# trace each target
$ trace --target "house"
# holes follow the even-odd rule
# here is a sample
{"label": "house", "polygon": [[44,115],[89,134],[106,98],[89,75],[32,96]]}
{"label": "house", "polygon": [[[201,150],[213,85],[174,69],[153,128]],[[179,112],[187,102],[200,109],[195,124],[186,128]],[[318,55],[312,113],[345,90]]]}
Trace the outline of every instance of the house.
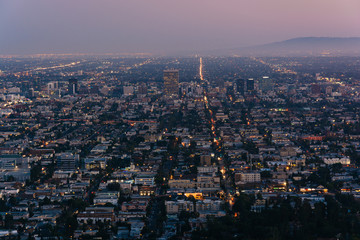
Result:
{"label": "house", "polygon": [[77,221],[80,223],[89,223],[90,220],[92,223],[96,223],[97,221],[106,222],[112,222],[116,221],[116,218],[113,207],[87,207],[84,212],[79,213],[77,217]]}

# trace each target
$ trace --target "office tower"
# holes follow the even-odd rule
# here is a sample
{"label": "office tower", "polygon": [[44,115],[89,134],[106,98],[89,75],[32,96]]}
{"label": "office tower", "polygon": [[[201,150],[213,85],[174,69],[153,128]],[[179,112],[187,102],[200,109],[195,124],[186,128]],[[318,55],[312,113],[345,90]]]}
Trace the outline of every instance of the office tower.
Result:
{"label": "office tower", "polygon": [[22,83],[21,81],[21,85],[20,87],[22,92],[28,92],[32,85],[31,85],[29,81],[23,81]]}
{"label": "office tower", "polygon": [[259,81],[259,90],[264,93],[265,92],[267,92],[273,90],[273,83],[272,79],[267,76],[262,77]]}
{"label": "office tower", "polygon": [[70,79],[69,80],[69,85],[68,89],[70,96],[71,94],[74,95],[78,93],[78,80],[74,78]]}
{"label": "office tower", "polygon": [[254,79],[252,78],[248,78],[246,84],[247,92],[253,92],[255,89]]}
{"label": "office tower", "polygon": [[164,93],[167,95],[177,95],[179,90],[179,70],[164,70],[163,76],[164,82]]}
{"label": "office tower", "polygon": [[246,89],[246,83],[245,79],[237,79],[236,82],[236,92],[242,95],[245,93]]}
{"label": "office tower", "polygon": [[40,91],[42,86],[42,82],[40,78],[36,77],[33,82],[33,86],[34,90],[39,91]]}
{"label": "office tower", "polygon": [[58,90],[58,82],[49,82],[47,85],[47,90],[48,94],[52,94],[50,93],[53,92],[57,90]]}
{"label": "office tower", "polygon": [[30,98],[34,98],[35,97],[35,93],[34,88],[30,88],[28,92],[28,97]]}
{"label": "office tower", "polygon": [[147,94],[147,89],[148,91],[146,83],[141,83],[138,87],[138,94]]}

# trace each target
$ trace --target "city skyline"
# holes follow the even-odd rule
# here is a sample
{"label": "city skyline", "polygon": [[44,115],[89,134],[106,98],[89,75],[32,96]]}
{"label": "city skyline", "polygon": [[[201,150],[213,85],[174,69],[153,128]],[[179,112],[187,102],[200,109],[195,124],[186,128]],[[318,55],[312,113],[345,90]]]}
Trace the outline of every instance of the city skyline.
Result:
{"label": "city skyline", "polygon": [[0,237],[8,239],[142,239],[146,240],[161,239],[213,240],[222,239],[295,239],[359,239],[360,185],[360,56],[254,57],[218,57],[210,56],[162,57],[144,56],[140,57],[106,56],[88,58],[70,55],[65,57],[0,57],[0,173],[1,207]]}

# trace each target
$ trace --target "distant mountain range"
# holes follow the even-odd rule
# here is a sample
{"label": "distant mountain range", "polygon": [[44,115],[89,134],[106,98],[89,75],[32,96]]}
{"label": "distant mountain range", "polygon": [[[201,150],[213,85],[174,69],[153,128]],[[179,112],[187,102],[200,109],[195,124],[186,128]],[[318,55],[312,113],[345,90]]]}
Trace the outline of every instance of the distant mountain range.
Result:
{"label": "distant mountain range", "polygon": [[360,56],[360,37],[348,38],[313,37],[305,37],[301,38],[288,39],[289,40],[262,45],[232,49],[223,50],[219,50],[208,52],[208,54],[215,55],[228,55],[251,56]]}

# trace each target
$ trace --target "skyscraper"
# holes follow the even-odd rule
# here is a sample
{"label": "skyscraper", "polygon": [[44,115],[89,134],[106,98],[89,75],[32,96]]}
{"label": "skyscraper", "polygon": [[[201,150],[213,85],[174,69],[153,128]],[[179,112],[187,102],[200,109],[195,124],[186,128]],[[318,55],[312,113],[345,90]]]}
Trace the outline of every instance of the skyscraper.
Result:
{"label": "skyscraper", "polygon": [[259,90],[264,93],[265,92],[267,92],[273,90],[273,83],[272,79],[267,76],[262,77],[259,81]]}
{"label": "skyscraper", "polygon": [[55,91],[58,90],[58,82],[54,82],[56,81],[47,83],[47,90],[48,94],[50,94]]}
{"label": "skyscraper", "polygon": [[68,90],[70,95],[73,94],[73,95],[78,93],[78,80],[74,78],[70,79],[69,80],[69,85]]}
{"label": "skyscraper", "polygon": [[254,79],[253,78],[249,78],[248,80],[247,78],[247,84],[246,82],[247,87],[247,91],[249,92],[253,92],[255,89]]}
{"label": "skyscraper", "polygon": [[246,89],[246,83],[245,79],[237,79],[236,82],[236,92],[242,95],[245,93]]}
{"label": "skyscraper", "polygon": [[138,87],[138,94],[147,94],[147,90],[148,91],[146,83],[141,83]]}
{"label": "skyscraper", "polygon": [[34,98],[35,97],[35,93],[34,88],[30,88],[28,92],[28,97],[30,98]]}
{"label": "skyscraper", "polygon": [[167,95],[177,95],[179,90],[179,70],[164,70],[163,76],[164,82],[164,93]]}

